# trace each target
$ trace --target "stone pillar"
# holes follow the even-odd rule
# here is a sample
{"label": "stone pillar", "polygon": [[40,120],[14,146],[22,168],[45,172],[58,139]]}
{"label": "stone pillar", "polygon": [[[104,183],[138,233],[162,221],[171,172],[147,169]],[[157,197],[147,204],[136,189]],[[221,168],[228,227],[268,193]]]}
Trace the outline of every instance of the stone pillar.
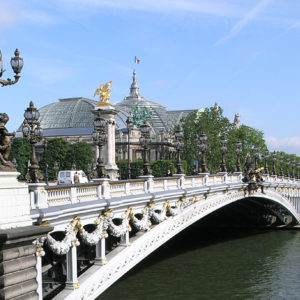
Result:
{"label": "stone pillar", "polygon": [[26,227],[12,228],[13,229],[0,230],[0,299],[18,299],[27,300],[42,299],[41,290],[42,288],[40,279],[41,277],[41,269],[37,270],[39,266],[36,254],[37,250],[35,245],[33,243],[35,240],[44,236],[53,229],[52,227],[42,226],[24,226]]}
{"label": "stone pillar", "polygon": [[106,173],[109,177],[112,180],[116,180],[120,177],[119,176],[118,168],[115,162],[115,155],[116,157],[115,148],[115,116],[117,112],[114,106],[113,106],[109,104],[108,105],[102,106],[97,106],[94,111],[95,116],[100,116],[107,121],[107,143],[103,148],[103,156]]}
{"label": "stone pillar", "polygon": [[106,248],[105,244],[106,246],[105,238],[102,238],[96,245],[96,250],[95,265],[104,265],[107,263],[106,256],[106,252],[105,254]]}
{"label": "stone pillar", "polygon": [[71,290],[79,288],[79,284],[77,278],[77,249],[75,245],[73,246],[72,246],[66,255],[67,268],[67,272],[66,289],[71,289]]}
{"label": "stone pillar", "polygon": [[15,227],[27,226],[32,225],[32,221],[30,217],[30,198],[27,184],[25,183],[18,182],[17,178],[20,173],[18,172],[5,172],[1,171],[0,174],[0,229],[7,229]]}
{"label": "stone pillar", "polygon": [[120,241],[120,246],[124,246],[126,247],[131,245],[129,241],[129,231],[125,231],[127,232],[125,234],[121,236]]}

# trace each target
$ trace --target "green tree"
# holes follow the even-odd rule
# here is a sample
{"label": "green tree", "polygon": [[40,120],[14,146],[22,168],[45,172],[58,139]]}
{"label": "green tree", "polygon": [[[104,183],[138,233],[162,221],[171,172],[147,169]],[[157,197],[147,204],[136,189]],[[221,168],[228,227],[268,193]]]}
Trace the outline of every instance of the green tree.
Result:
{"label": "green tree", "polygon": [[184,141],[183,158],[187,161],[188,167],[188,173],[193,173],[193,161],[198,160],[201,164],[201,158],[199,146],[200,142],[199,138],[202,133],[205,133],[207,137],[207,143],[206,160],[208,168],[212,173],[218,172],[220,167],[221,158],[220,145],[221,147],[220,138],[223,134],[229,135],[228,134],[232,128],[232,125],[228,119],[223,116],[223,109],[216,105],[213,107],[207,108],[203,111],[205,112],[195,111],[189,114],[186,118],[182,120],[182,125],[184,132]]}
{"label": "green tree", "polygon": [[70,166],[72,166],[73,162],[76,166],[76,169],[81,170],[83,170],[87,175],[88,171],[88,165],[92,160],[94,156],[94,153],[91,145],[85,142],[78,142],[72,145],[71,146],[68,155],[68,161]]}
{"label": "green tree", "polygon": [[248,153],[253,157],[254,151],[254,147],[256,146],[258,150],[259,155],[258,164],[260,166],[264,166],[264,162],[262,156],[267,148],[264,138],[263,132],[259,130],[242,124],[239,128],[232,127],[228,135],[228,151],[226,155],[226,159],[228,167],[228,171],[235,171],[236,155],[235,150],[237,141],[241,141],[242,145],[241,162],[243,168],[243,163]]}
{"label": "green tree", "polygon": [[71,167],[71,163],[69,158],[70,152],[70,143],[62,138],[50,138],[52,139],[48,139],[48,143],[46,151],[46,153],[40,161],[40,168],[45,175],[45,171],[46,167],[45,162],[49,163],[48,164],[48,178],[51,180],[56,179],[56,176],[54,168],[54,163],[57,162],[59,167],[59,170],[63,170],[70,169]]}
{"label": "green tree", "polygon": [[9,160],[11,160],[15,158],[17,162],[17,170],[21,173],[19,177],[19,179],[25,179],[25,176],[27,172],[28,162],[30,160],[31,152],[31,146],[29,142],[26,139],[22,138],[15,138],[13,142],[9,158]]}
{"label": "green tree", "polygon": [[[252,154],[255,145],[258,149],[258,153],[264,153],[266,148],[266,144],[263,136],[263,132],[254,128],[244,125],[237,128],[227,118],[223,116],[223,109],[217,105],[213,107],[207,108],[203,111],[205,112],[195,111],[182,120],[182,125],[184,132],[184,143],[183,158],[185,158],[188,164],[188,173],[192,173],[193,169],[193,161],[198,160],[200,165],[202,160],[199,146],[200,142],[199,138],[202,133],[205,133],[207,137],[207,142],[206,161],[208,168],[211,173],[219,172],[221,161],[221,139],[222,135],[225,135],[227,139],[227,151],[225,155],[227,170],[229,172],[234,172],[236,165],[236,144],[238,140],[242,142],[241,164],[242,168],[247,153]],[[264,164],[260,154],[259,165]]]}

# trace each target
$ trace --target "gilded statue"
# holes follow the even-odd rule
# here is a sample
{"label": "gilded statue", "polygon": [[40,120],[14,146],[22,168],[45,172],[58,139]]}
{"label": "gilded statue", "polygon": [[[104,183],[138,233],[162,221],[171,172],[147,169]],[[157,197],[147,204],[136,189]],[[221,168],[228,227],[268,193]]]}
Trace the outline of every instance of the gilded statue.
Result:
{"label": "gilded statue", "polygon": [[11,146],[16,134],[15,132],[9,133],[6,127],[5,126],[9,119],[8,115],[5,113],[0,113],[0,160],[3,166],[9,169],[13,169],[14,168],[13,164],[9,161],[8,160],[9,155],[11,150]]}
{"label": "gilded statue", "polygon": [[109,103],[111,89],[110,88],[111,83],[112,85],[112,80],[110,80],[110,81],[104,84],[102,84],[95,90],[94,97],[97,95],[101,96],[100,97],[100,100],[98,104],[96,105],[99,106],[108,105]]}

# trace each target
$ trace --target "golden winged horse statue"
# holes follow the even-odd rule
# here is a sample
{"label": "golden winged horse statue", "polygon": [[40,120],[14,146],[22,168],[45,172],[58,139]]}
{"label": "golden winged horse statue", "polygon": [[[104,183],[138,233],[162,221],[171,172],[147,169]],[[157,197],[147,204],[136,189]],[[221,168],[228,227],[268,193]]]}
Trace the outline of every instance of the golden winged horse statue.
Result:
{"label": "golden winged horse statue", "polygon": [[97,106],[101,106],[109,104],[110,94],[111,91],[110,86],[112,82],[112,80],[111,80],[104,84],[102,84],[99,86],[100,87],[96,89],[94,93],[94,98],[96,95],[100,95],[100,100]]}

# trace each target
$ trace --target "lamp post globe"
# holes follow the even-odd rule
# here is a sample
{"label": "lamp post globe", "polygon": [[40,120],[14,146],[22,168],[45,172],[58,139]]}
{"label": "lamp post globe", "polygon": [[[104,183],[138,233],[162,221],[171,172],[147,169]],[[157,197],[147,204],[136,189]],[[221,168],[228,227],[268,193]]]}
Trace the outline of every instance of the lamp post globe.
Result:
{"label": "lamp post globe", "polygon": [[264,157],[265,166],[264,167],[264,174],[269,174],[268,164],[268,160],[270,156],[269,150],[267,149],[266,149],[263,157]]}
{"label": "lamp post globe", "polygon": [[[14,53],[15,55],[16,56],[12,57],[10,63],[13,70],[15,74],[14,76],[15,80],[11,80],[9,77],[7,80],[0,79],[0,83],[3,86],[13,85],[19,81],[20,75],[19,75],[23,67],[24,63],[23,58],[19,57],[20,53],[18,49],[16,49]],[[0,78],[1,78],[3,74],[3,73],[7,70],[3,69],[3,65],[2,54],[0,50]]]}
{"label": "lamp post globe", "polygon": [[175,141],[174,145],[177,151],[177,160],[176,173],[179,174],[184,174],[183,166],[182,165],[181,152],[184,146],[183,139],[183,132],[181,128],[179,127],[178,127],[175,132]]}
{"label": "lamp post globe", "polygon": [[206,134],[202,133],[199,138],[200,142],[199,146],[202,157],[201,166],[201,173],[207,173],[209,172],[207,167],[206,164],[205,154],[207,149],[207,143],[206,145],[207,139],[207,138]]}
{"label": "lamp post globe", "polygon": [[40,171],[36,155],[36,149],[35,144],[42,140],[43,136],[43,131],[38,120],[40,115],[39,111],[35,108],[33,103],[31,100],[29,107],[25,110],[24,115],[25,120],[23,122],[22,127],[22,131],[24,138],[28,140],[32,148],[32,152],[30,160],[30,166],[27,173],[25,177],[28,182],[33,183],[37,183],[44,178]]}
{"label": "lamp post globe", "polygon": [[272,175],[275,175],[273,176],[277,175],[276,169],[276,165],[277,157],[276,151],[275,150],[272,154]]}
{"label": "lamp post globe", "polygon": [[148,122],[144,121],[144,124],[140,126],[141,134],[141,136],[139,140],[141,145],[143,146],[143,158],[144,162],[143,167],[143,175],[148,176],[148,175],[152,175],[152,172],[151,167],[149,162],[150,150],[151,139],[150,132],[150,126],[146,123]]}
{"label": "lamp post globe", "polygon": [[221,140],[221,154],[222,158],[220,167],[220,171],[223,172],[227,172],[225,157],[225,155],[227,151],[227,145],[228,141],[225,135],[226,134],[222,135]]}
{"label": "lamp post globe", "polygon": [[94,177],[100,178],[104,178],[105,176],[105,168],[103,158],[102,150],[107,141],[106,126],[106,120],[98,116],[97,116],[94,121],[94,130],[92,133],[92,137],[94,144],[98,147],[99,151],[99,155],[97,161]]}

